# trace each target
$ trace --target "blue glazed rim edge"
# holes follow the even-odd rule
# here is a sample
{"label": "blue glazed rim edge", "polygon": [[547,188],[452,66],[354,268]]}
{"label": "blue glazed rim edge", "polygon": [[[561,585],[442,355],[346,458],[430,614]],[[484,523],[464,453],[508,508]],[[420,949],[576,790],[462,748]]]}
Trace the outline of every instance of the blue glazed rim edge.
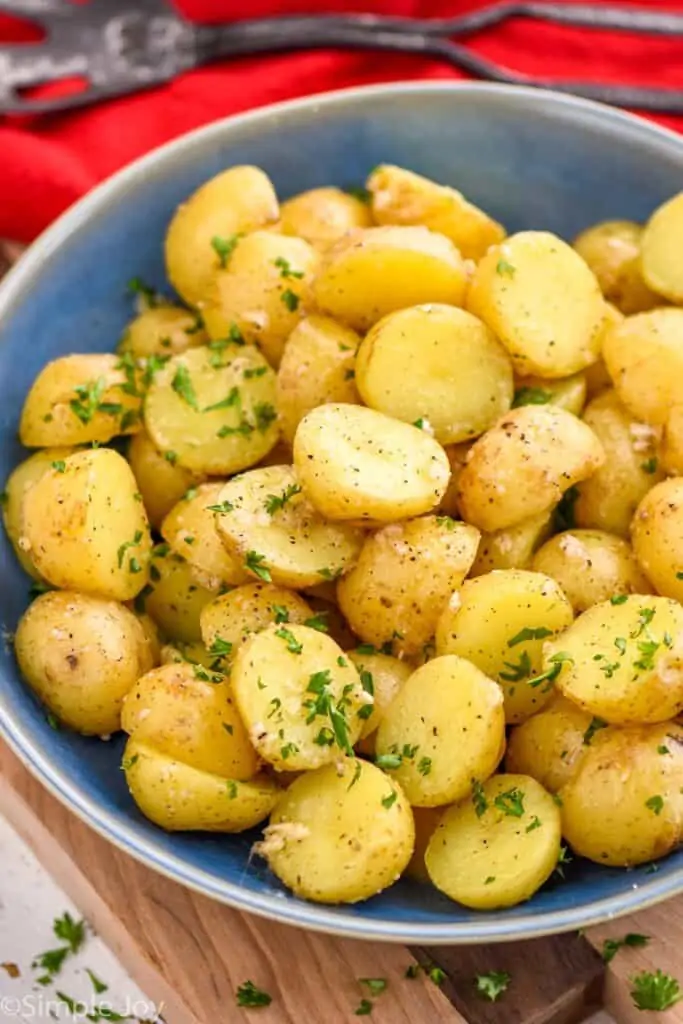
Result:
{"label": "blue glazed rim edge", "polygon": [[[12,721],[5,707],[0,706],[0,735],[34,777],[82,821],[120,850],[175,882],[232,907],[283,923],[327,934],[369,940],[426,944],[465,944],[539,937],[592,926],[648,907],[683,892],[683,867],[666,877],[640,884],[631,891],[566,910],[493,921],[474,921],[424,925],[371,920],[329,910],[323,905],[293,903],[278,895],[253,893],[196,867],[189,868],[182,858],[156,850],[153,842],[137,836],[127,824],[114,822],[63,773],[45,758],[28,731]],[[255,127],[285,114],[309,111],[314,116],[319,108],[394,96],[451,92],[453,96],[494,97],[503,104],[537,103],[580,114],[608,129],[620,128],[639,142],[678,151],[683,161],[683,141],[676,133],[633,115],[594,102],[542,89],[446,81],[393,83],[344,89],[271,105],[203,126],[155,149],[107,179],[70,208],[39,237],[0,285],[0,323],[30,290],[34,276],[69,236],[110,204],[118,202],[137,179],[170,156],[181,159],[190,154],[198,140],[204,143],[223,133],[227,127]]]}

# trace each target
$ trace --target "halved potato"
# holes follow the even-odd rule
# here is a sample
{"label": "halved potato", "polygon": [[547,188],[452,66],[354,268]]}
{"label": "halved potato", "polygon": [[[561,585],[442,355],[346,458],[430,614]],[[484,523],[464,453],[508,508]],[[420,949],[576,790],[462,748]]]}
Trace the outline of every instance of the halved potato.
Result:
{"label": "halved potato", "polygon": [[222,584],[237,585],[249,581],[249,575],[242,565],[242,560],[231,556],[222,543],[216,528],[216,507],[220,506],[224,482],[214,482],[199,485],[189,490],[165,517],[161,525],[161,534],[175,552],[181,555],[194,569],[195,578],[202,581],[207,590],[218,590]]}
{"label": "halved potato", "polygon": [[653,214],[643,230],[641,241],[641,268],[643,276],[648,285],[657,293],[677,304],[683,303],[683,260],[681,256],[680,240],[683,232],[683,191],[660,206]]}

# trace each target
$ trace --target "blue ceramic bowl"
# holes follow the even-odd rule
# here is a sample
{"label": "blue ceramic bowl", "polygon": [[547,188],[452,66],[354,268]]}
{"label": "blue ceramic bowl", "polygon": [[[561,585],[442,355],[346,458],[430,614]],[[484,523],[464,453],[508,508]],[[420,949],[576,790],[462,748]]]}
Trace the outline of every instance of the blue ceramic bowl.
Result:
{"label": "blue ceramic bowl", "polygon": [[[0,287],[0,480],[24,457],[15,437],[23,399],[36,373],[49,360],[66,353],[111,350],[132,311],[126,281],[138,274],[164,290],[162,238],[175,206],[202,182],[229,165],[249,162],[265,168],[281,197],[322,184],[358,185],[377,162],[392,162],[455,185],[513,231],[524,228],[548,229],[568,238],[591,223],[609,218],[645,219],[660,202],[681,189],[683,182],[683,139],[616,110],[550,93],[491,85],[429,83],[355,89],[280,105],[206,127],[151,153],[93,191],[44,234]],[[259,862],[247,860],[253,836],[168,835],[149,824],[135,809],[119,769],[122,740],[105,743],[51,730],[41,709],[22,682],[11,653],[0,649],[0,731],[29,769],[67,806],[120,848],[171,878],[236,907],[296,925],[351,936],[418,943],[463,943],[531,937],[580,927],[635,910],[683,890],[683,851],[672,855],[651,873],[645,868],[625,872],[577,862],[568,869],[566,881],[549,884],[527,904],[499,913],[472,913],[425,887],[403,881],[379,896],[355,907],[328,907],[306,903],[289,895]],[[0,623],[11,631],[26,605],[28,585],[4,537],[0,541]]]}

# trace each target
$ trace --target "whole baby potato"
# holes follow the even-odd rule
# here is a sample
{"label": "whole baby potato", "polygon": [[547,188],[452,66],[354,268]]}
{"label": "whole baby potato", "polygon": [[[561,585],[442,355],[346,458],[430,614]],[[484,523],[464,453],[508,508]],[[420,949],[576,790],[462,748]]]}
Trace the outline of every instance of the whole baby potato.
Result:
{"label": "whole baby potato", "polygon": [[504,696],[507,723],[517,723],[525,720],[543,707],[551,698],[551,688],[535,682],[542,670],[544,640],[566,629],[573,621],[572,607],[559,585],[544,573],[511,569],[492,572],[467,581],[455,592],[439,618],[436,631],[436,655],[456,655],[469,660],[490,678],[498,681]]}
{"label": "whole baby potato", "polygon": [[417,428],[361,406],[344,404],[328,404],[312,410],[300,423],[294,439],[293,457],[298,479],[306,495],[325,518],[338,521],[349,520],[362,523],[391,522],[423,514],[436,506],[447,490],[451,469],[445,451],[430,435]]}
{"label": "whole baby potato", "polygon": [[511,236],[499,245],[491,247],[476,268],[467,296],[467,308],[487,324],[509,352],[516,372],[521,376],[538,375],[544,378],[562,378],[578,372],[597,360],[605,314],[603,298],[595,276],[578,254],[566,243],[550,232],[526,231]]}
{"label": "whole baby potato", "polygon": [[523,520],[514,526],[489,533],[482,534],[476,559],[470,572],[470,576],[479,576],[494,570],[530,568],[534,553],[552,531],[553,523],[553,511],[549,510]]}
{"label": "whole baby potato", "polygon": [[563,834],[576,853],[598,863],[619,867],[635,866],[664,856],[680,843],[683,826],[683,733],[675,722],[599,732],[582,758],[576,772],[560,792]]}
{"label": "whole baby potato", "polygon": [[205,183],[179,206],[169,225],[165,242],[165,257],[168,276],[176,291],[192,306],[198,306],[205,298],[211,278],[223,263],[236,235],[251,231],[276,221],[279,213],[277,198],[272,184],[266,174],[257,167],[245,165],[228,168]]}
{"label": "whole baby potato", "polygon": [[329,765],[303,775],[294,781],[280,798],[264,833],[264,840],[256,845],[255,852],[266,859],[273,873],[298,896],[321,903],[352,903],[369,898],[397,881],[410,860],[414,845],[414,825],[412,811],[400,787],[372,764],[348,757],[334,765]]}
{"label": "whole baby potato", "polygon": [[594,473],[604,462],[604,452],[598,439],[587,425],[558,407],[530,405],[511,410],[471,447],[467,462],[458,479],[459,504],[464,519],[485,531],[492,532],[514,526],[531,517],[550,510],[570,487]]}
{"label": "whole baby potato", "polygon": [[595,274],[605,299],[612,303],[624,314],[633,314],[649,310],[662,303],[661,298],[645,282],[641,266],[641,243],[643,235],[643,227],[632,221],[605,221],[584,230],[573,242],[573,246]]}
{"label": "whole baby potato", "polygon": [[148,582],[151,539],[147,518],[142,504],[137,498],[137,484],[128,463],[113,449],[99,448],[76,452],[46,471],[25,494],[23,506],[23,547],[29,552],[39,573],[55,587],[78,590],[121,601],[133,599]]}
{"label": "whole baby potato", "polygon": [[638,565],[631,546],[621,538],[602,531],[578,529],[558,534],[546,542],[536,553],[531,564],[535,572],[543,573],[557,581],[576,613],[584,612],[588,607],[606,600],[615,595],[652,593],[652,587]]}
{"label": "whole baby potato", "polygon": [[659,207],[653,214],[643,230],[641,241],[641,270],[646,283],[658,294],[677,304],[683,303],[683,260],[681,256],[680,241],[683,230],[683,192],[680,192]]}
{"label": "whole baby potato", "polygon": [[16,631],[14,647],[22,676],[40,699],[64,725],[86,735],[106,736],[121,729],[121,711],[124,698],[139,678],[154,666],[153,653],[143,627],[133,613],[117,602],[70,591],[53,591],[39,596],[22,616]]}
{"label": "whole baby potato", "polygon": [[378,650],[371,645],[361,644],[354,650],[347,651],[346,656],[358,670],[362,683],[375,699],[370,712],[364,719],[361,732],[361,741],[372,735],[377,728],[384,713],[414,670],[408,663]]}
{"label": "whole baby potato", "polygon": [[366,405],[395,418],[410,423],[422,421],[441,444],[453,444],[479,436],[510,408],[513,395],[512,369],[508,355],[490,330],[477,318],[457,307],[431,303],[396,311],[376,323],[361,343],[356,362],[356,379],[359,391]]}
{"label": "whole baby potato", "polygon": [[320,187],[300,193],[282,203],[280,210],[280,229],[283,234],[298,236],[322,251],[353,229],[369,227],[374,223],[369,205],[356,196],[335,187]]}
{"label": "whole baby potato", "polygon": [[[351,404],[360,401],[355,381],[355,360],[360,338],[355,332],[329,318],[315,315],[306,317],[299,322],[287,339],[277,376],[277,399],[278,421],[284,438],[291,446],[299,423],[308,412],[320,405],[332,402]],[[287,458],[280,463],[291,461]]]}
{"label": "whole baby potato", "polygon": [[603,342],[603,356],[619,398],[635,418],[654,425],[661,425],[666,422],[670,408],[678,400],[679,382],[683,373],[683,309],[671,308],[659,308],[648,312],[629,317],[608,331]]}
{"label": "whole baby potato", "polygon": [[155,824],[168,831],[203,831],[227,833],[237,833],[253,828],[265,819],[274,808],[282,792],[276,782],[265,774],[259,774],[247,781],[239,781],[199,770],[140,743],[136,738],[130,738],[125,748],[122,766],[131,795],[142,813]]}
{"label": "whole baby potato", "polygon": [[465,258],[479,260],[491,245],[498,243],[505,237],[505,229],[483,211],[469,201],[455,188],[441,185],[411,171],[393,165],[381,164],[371,172],[366,185],[371,195],[372,213],[377,223],[387,225],[422,225],[449,238]]}
{"label": "whole baby potato", "polygon": [[190,489],[168,513],[161,524],[161,534],[173,550],[187,561],[193,569],[195,577],[209,590],[217,591],[223,584],[237,585],[248,581],[249,575],[243,567],[241,560],[231,556],[222,543],[215,526],[216,518],[215,508],[220,504],[224,482],[219,481],[199,485]]}
{"label": "whole baby potato", "polygon": [[446,655],[427,662],[412,674],[385,712],[376,734],[377,763],[387,768],[400,785],[412,805],[423,807],[434,807],[463,799],[470,791],[472,779],[486,779],[494,772],[502,757],[505,747],[505,724],[502,693],[497,684],[482,673],[474,664],[454,655]]}
{"label": "whole baby potato", "polygon": [[654,484],[663,477],[657,458],[658,430],[644,423],[637,422],[622,403],[614,390],[610,389],[603,392],[591,401],[585,410],[583,419],[600,441],[606,456],[604,463],[589,477],[577,485],[578,494],[574,507],[574,517],[578,526],[606,531],[628,539],[630,526],[637,505]]}
{"label": "whole baby potato", "polygon": [[163,665],[143,675],[129,691],[124,703],[121,721],[123,729],[140,743],[196,769],[238,780],[248,780],[257,772],[258,760],[234,703],[229,682],[222,676],[199,665],[182,662]]}
{"label": "whole baby potato", "polygon": [[523,775],[501,774],[473,788],[473,799],[465,800],[446,810],[432,835],[425,854],[425,863],[430,879],[438,889],[457,902],[477,910],[491,910],[513,906],[530,898],[550,876],[556,867],[560,851],[560,813],[553,799],[534,778]]}
{"label": "whole baby potato", "polygon": [[160,453],[145,430],[141,430],[132,437],[127,452],[127,458],[132,469],[151,525],[158,529],[165,516],[188,491],[202,480],[202,476],[180,467],[171,452],[171,460]]}
{"label": "whole baby potato", "polygon": [[511,772],[525,774],[534,778],[551,793],[556,793],[571,779],[578,769],[579,763],[598,731],[607,727],[602,719],[595,717],[563,697],[556,695],[541,711],[511,730],[505,757],[506,769]]}
{"label": "whole baby potato", "polygon": [[302,239],[265,231],[257,231],[240,239],[225,266],[214,273],[203,314],[208,333],[214,341],[230,336],[231,330],[237,329],[244,339],[257,345],[273,367],[278,366],[288,336],[302,317],[303,307],[312,279],[319,265],[319,256],[316,250]]}
{"label": "whole baby potato", "polygon": [[387,526],[369,536],[363,545],[357,565],[339,582],[337,592],[340,609],[354,632],[366,642],[380,647],[389,640],[395,650],[405,656],[418,655],[434,635],[439,617],[454,590],[460,587],[474,560],[479,539],[479,532],[473,527],[446,517],[426,516]]}
{"label": "whole baby potato", "polygon": [[544,668],[549,684],[554,683],[563,695],[593,715],[615,725],[647,724],[665,721],[678,715],[683,709],[683,607],[675,601],[659,596],[622,595],[591,607],[580,615],[564,633],[544,644]]}
{"label": "whole baby potato", "polygon": [[632,524],[632,541],[634,553],[640,566],[658,593],[678,601],[683,601],[683,477],[672,477],[657,484],[646,494],[636,509]]}
{"label": "whole baby potato", "polygon": [[147,308],[131,321],[124,330],[117,349],[121,354],[130,353],[135,360],[175,355],[189,348],[205,344],[208,340],[201,318],[195,313],[181,307],[164,302]]}
{"label": "whole baby potato", "polygon": [[80,354],[60,357],[46,364],[35,379],[24,402],[19,428],[20,442],[28,447],[72,446],[94,442],[105,443],[117,435],[133,433],[139,429],[142,393],[119,357],[113,354]]}
{"label": "whole baby potato", "polygon": [[384,226],[351,232],[328,250],[313,284],[313,298],[319,310],[359,331],[365,331],[384,316],[399,309],[429,302],[463,306],[467,281],[466,267],[461,255],[449,239],[424,227]]}

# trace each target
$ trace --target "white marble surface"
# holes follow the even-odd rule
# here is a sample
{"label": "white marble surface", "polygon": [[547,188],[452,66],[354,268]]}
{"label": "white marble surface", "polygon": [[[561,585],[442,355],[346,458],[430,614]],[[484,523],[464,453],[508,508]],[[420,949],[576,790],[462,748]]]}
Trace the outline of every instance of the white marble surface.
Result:
{"label": "white marble surface", "polygon": [[[89,929],[86,941],[78,954],[68,958],[52,986],[37,986],[35,979],[43,972],[32,970],[31,963],[37,955],[63,944],[52,934],[52,922],[68,910],[75,919],[81,918],[78,911],[53,881],[23,841],[0,815],[0,963],[16,964],[20,977],[11,978],[5,969],[0,968],[0,1021],[4,1024],[29,1024],[36,1021],[87,1022],[87,1012],[94,1016],[96,1008],[113,1010],[136,1021],[156,1022],[164,1007],[155,1007],[130,978],[101,940]],[[58,991],[84,1004],[83,1012],[73,1014],[56,995]],[[109,987],[106,992],[96,995],[86,969],[91,971]],[[586,1024],[616,1024],[607,1014],[599,1014]],[[170,1018],[166,1024],[175,1024]]]}

